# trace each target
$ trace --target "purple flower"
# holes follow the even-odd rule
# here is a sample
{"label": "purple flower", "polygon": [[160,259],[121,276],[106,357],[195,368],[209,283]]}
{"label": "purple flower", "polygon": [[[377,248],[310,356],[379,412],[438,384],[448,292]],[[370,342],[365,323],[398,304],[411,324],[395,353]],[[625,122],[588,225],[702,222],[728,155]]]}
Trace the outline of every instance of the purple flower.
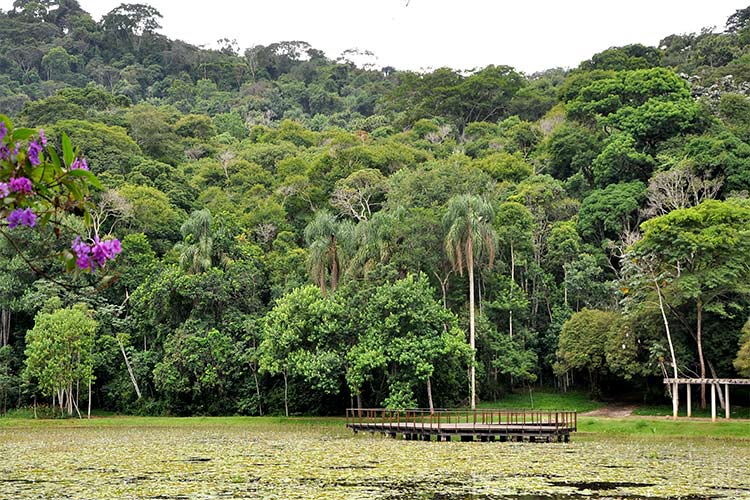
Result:
{"label": "purple flower", "polygon": [[9,184],[4,182],[0,182],[0,198],[4,198],[8,196],[10,193]]}
{"label": "purple flower", "polygon": [[121,253],[121,242],[117,239],[113,239],[102,241],[97,237],[94,238],[94,242],[90,245],[83,242],[79,236],[74,241],[71,247],[77,256],[76,263],[80,269],[86,269],[95,270],[96,266],[104,267],[107,261],[114,259],[117,254]]}
{"label": "purple flower", "polygon": [[15,145],[15,148],[12,155],[17,156],[19,151],[20,145],[20,144],[18,141]]}
{"label": "purple flower", "polygon": [[0,121],[0,143],[1,143],[7,134],[8,131],[6,126],[5,123]]}
{"label": "purple flower", "polygon": [[81,157],[82,158],[77,158],[72,164],[70,168],[70,170],[79,170],[77,169],[89,171],[89,167],[86,160],[86,159]]}
{"label": "purple flower", "polygon": [[31,180],[25,177],[18,177],[10,179],[10,187],[11,191],[19,193],[32,193],[32,185]]}
{"label": "purple flower", "polygon": [[41,140],[42,145],[46,147],[47,143],[47,140],[43,129],[40,129],[39,132],[40,142]]}
{"label": "purple flower", "polygon": [[29,142],[28,151],[28,157],[33,166],[39,165],[41,163],[40,160],[39,155],[41,151],[41,146],[35,141]]}
{"label": "purple flower", "polygon": [[0,159],[5,160],[6,160],[10,159],[11,155],[11,154],[10,150],[8,146],[0,146]]}
{"label": "purple flower", "polygon": [[91,252],[91,248],[87,244],[82,242],[79,235],[74,241],[71,247],[77,256],[76,263],[80,269],[94,269],[94,262],[88,257]]}
{"label": "purple flower", "polygon": [[99,241],[97,237],[91,248],[91,255],[100,267],[103,267],[107,260],[112,260],[121,250],[120,241],[115,239],[113,240]]}
{"label": "purple flower", "polygon": [[11,229],[15,229],[18,225],[22,225],[30,227],[35,227],[37,217],[30,208],[23,209],[17,208],[9,214],[7,219],[8,223],[8,227]]}

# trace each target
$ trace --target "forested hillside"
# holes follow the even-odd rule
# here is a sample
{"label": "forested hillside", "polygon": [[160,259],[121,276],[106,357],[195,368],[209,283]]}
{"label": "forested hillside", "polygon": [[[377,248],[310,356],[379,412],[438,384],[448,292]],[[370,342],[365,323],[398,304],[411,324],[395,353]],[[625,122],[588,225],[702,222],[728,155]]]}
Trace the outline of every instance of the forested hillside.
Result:
{"label": "forested hillside", "polygon": [[[150,6],[124,4],[96,21],[73,0],[16,0],[14,10],[0,13],[0,111],[22,126],[43,130],[51,143],[68,134],[105,188],[95,193],[94,229],[122,240],[122,254],[103,273],[66,274],[55,253],[68,249],[79,223],[71,216],[68,229],[17,228],[0,241],[0,410],[50,401],[58,386],[73,384],[83,405],[91,382],[94,408],[153,414],[341,413],[346,405],[403,407],[466,404],[470,396],[471,337],[476,344],[476,388],[480,401],[535,385],[584,387],[596,395],[631,392],[655,401],[663,397],[663,374],[700,375],[750,375],[750,302],[750,7],[732,14],[723,31],[666,36],[657,48],[635,45],[607,49],[571,70],[555,69],[531,76],[498,64],[466,73],[444,67],[425,74],[354,65],[345,55],[334,61],[305,42],[289,41],[240,51],[232,40],[221,40],[221,50],[207,50],[159,35],[161,15]],[[70,346],[75,362],[43,371],[26,360],[59,359],[54,324],[87,322]]]}

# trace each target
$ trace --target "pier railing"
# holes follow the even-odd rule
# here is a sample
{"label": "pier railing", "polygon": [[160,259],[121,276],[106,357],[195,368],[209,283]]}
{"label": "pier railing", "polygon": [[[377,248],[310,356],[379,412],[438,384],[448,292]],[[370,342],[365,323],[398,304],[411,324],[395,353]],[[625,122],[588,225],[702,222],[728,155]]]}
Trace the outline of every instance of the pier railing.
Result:
{"label": "pier railing", "polygon": [[453,409],[441,408],[432,410],[426,409],[415,409],[393,410],[381,408],[348,408],[346,412],[346,425],[351,428],[391,431],[438,432],[460,428],[475,432],[496,428],[516,428],[523,429],[525,433],[568,433],[577,431],[577,411],[551,411],[492,409]]}

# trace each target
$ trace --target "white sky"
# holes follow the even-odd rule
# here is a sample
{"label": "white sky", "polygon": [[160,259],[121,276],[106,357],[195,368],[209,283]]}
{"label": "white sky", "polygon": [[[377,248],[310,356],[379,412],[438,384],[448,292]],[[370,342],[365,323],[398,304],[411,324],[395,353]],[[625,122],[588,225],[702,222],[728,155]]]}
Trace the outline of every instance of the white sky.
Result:
{"label": "white sky", "polygon": [[[609,47],[634,43],[655,45],[668,34],[697,32],[703,27],[717,26],[721,30],[729,14],[750,4],[750,0],[489,0],[255,0],[240,1],[219,0],[129,0],[129,3],[149,3],[163,14],[161,33],[193,44],[214,47],[219,38],[237,39],[241,48],[287,40],[304,40],[334,59],[347,48],[369,49],[378,57],[377,65],[416,70],[446,66],[458,69],[469,69],[494,64],[506,64],[528,73],[554,67],[574,67],[592,55]],[[97,19],[120,4],[123,0],[79,0],[80,5]],[[0,8],[6,10],[12,7],[12,0],[0,0]]]}

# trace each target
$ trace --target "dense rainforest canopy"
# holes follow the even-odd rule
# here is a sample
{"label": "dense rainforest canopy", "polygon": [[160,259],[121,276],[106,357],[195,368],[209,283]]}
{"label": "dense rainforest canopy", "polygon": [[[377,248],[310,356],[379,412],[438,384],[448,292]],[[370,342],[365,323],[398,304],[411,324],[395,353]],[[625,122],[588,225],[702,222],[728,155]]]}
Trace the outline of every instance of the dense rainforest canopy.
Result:
{"label": "dense rainforest canopy", "polygon": [[[56,280],[65,270],[49,253],[69,248],[71,237],[50,245],[49,228],[18,228],[0,242],[0,408],[5,409],[49,400],[62,383],[71,389],[98,408],[154,414],[340,413],[347,404],[394,407],[467,404],[473,377],[480,401],[535,384],[584,387],[596,394],[629,392],[653,400],[663,397],[662,376],[677,369],[681,375],[750,375],[748,326],[750,274],[750,7],[736,12],[721,31],[666,36],[657,47],[634,45],[607,49],[572,69],[553,69],[530,76],[500,64],[465,72],[442,67],[426,74],[354,65],[345,54],[335,61],[303,41],[286,41],[240,51],[232,40],[220,40],[220,50],[206,50],[159,34],[161,14],[145,4],[122,4],[97,22],[73,0],[17,0],[12,10],[0,13],[0,111],[22,126],[44,130],[51,143],[66,134],[79,147],[104,187],[94,193],[93,225],[122,241],[122,253],[103,274],[79,273]],[[77,363],[47,369],[63,352]]]}

